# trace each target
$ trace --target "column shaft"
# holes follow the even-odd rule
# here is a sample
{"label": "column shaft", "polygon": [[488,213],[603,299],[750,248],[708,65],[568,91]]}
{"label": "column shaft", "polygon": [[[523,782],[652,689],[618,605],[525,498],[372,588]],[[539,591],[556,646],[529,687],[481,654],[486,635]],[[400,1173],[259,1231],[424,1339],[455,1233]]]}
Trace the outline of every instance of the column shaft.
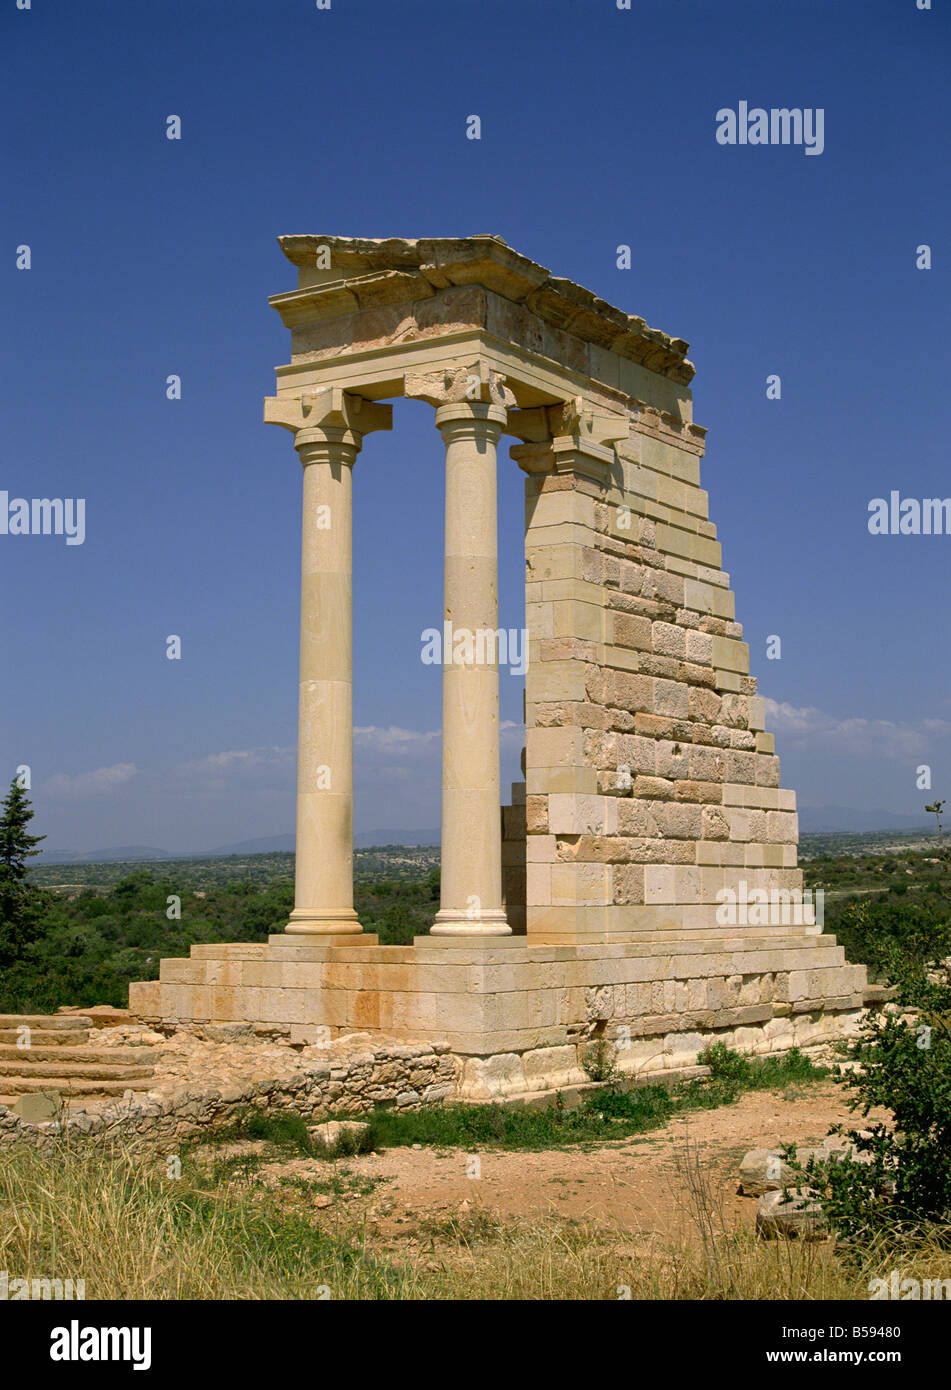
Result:
{"label": "column shaft", "polygon": [[507,414],[503,407],[476,402],[440,406],[435,418],[446,445],[445,562],[443,669],[441,905],[431,932],[438,935],[485,936],[512,934],[502,906],[499,747],[499,676],[495,639],[498,623],[496,446]]}
{"label": "column shaft", "polygon": [[295,905],[286,931],[293,933],[357,934],[362,930],[353,905],[352,613],[352,466],[358,446],[344,440],[344,430],[324,430],[325,435],[339,434],[342,438],[297,444],[303,466],[303,513]]}

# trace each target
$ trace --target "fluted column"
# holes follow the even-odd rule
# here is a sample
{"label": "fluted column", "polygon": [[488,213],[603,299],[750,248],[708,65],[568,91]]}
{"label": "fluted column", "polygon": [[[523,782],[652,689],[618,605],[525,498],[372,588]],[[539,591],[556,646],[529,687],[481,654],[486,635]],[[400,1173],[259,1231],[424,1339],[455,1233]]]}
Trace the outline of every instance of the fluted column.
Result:
{"label": "fluted column", "polygon": [[363,931],[353,907],[352,588],[352,467],[367,431],[391,428],[391,408],[370,403],[334,387],[297,400],[271,399],[266,403],[265,420],[294,430],[294,442],[303,467],[301,614],[295,905],[285,931],[296,934],[349,935]]}
{"label": "fluted column", "polygon": [[446,447],[442,758],[441,903],[432,934],[470,937],[511,935],[502,905],[499,746],[499,674],[495,635],[498,623],[496,447],[507,415],[504,406],[476,400],[439,405],[435,416]]}

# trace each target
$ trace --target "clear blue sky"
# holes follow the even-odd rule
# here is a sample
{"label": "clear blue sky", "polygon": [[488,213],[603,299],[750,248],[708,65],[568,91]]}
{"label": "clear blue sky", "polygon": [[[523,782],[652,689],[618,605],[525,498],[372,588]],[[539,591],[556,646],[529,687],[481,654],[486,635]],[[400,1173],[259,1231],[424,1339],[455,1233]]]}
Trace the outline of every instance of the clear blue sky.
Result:
{"label": "clear blue sky", "polygon": [[[300,468],[286,432],[261,424],[262,403],[290,341],[266,297],[296,283],[274,238],[301,231],[377,237],[498,233],[527,255],[692,345],[696,420],[710,429],[704,478],[762,693],[781,706],[772,719],[785,776],[804,806],[842,805],[913,814],[927,798],[914,787],[917,763],[933,764],[936,794],[951,794],[951,691],[947,629],[950,537],[869,536],[867,502],[896,488],[906,497],[949,496],[948,263],[949,4],[921,13],[913,0],[837,0],[833,3],[658,0],[619,11],[614,0],[334,0],[328,13],[307,0],[76,2],[3,0],[4,118],[0,487],[11,495],[86,498],[86,542],[0,536],[3,611],[0,765],[31,765],[38,827],[59,850],[137,843],[192,850],[293,829]],[[437,826],[439,810],[439,668],[421,665],[419,632],[441,619],[442,448],[429,407],[398,401],[393,434],[369,438],[355,473],[357,828]],[[739,104],[825,109],[825,151],[717,144],[715,112]],[[521,626],[522,476],[503,451],[501,468],[502,622]],[[521,720],[521,682],[504,676],[503,719]],[[502,783],[515,775],[521,732],[507,731]],[[782,401],[766,401],[767,374],[782,374]],[[915,247],[931,244],[934,269],[916,270]],[[182,401],[165,400],[167,374],[182,376]],[[465,139],[467,115],[481,115],[483,140]],[[166,140],[167,115],[182,116],[182,141]],[[766,661],[767,635],[782,636],[782,660]],[[167,661],[165,638],[182,637],[183,660]],[[618,244],[632,245],[633,269],[616,269]],[[32,270],[15,269],[15,247],[31,246]]]}

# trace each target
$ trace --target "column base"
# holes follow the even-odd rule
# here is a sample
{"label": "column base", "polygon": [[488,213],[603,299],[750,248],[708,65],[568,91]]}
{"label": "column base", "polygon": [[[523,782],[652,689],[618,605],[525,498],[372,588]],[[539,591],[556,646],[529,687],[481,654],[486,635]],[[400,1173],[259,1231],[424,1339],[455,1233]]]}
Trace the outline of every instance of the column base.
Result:
{"label": "column base", "polygon": [[355,911],[348,909],[329,910],[301,909],[295,908],[292,912],[288,923],[284,930],[285,934],[318,935],[354,935],[363,933],[363,929]]}
{"label": "column base", "polygon": [[478,918],[470,918],[464,911],[449,909],[438,912],[430,931],[431,936],[485,937],[512,936],[512,930],[502,909],[492,912],[482,912]]}

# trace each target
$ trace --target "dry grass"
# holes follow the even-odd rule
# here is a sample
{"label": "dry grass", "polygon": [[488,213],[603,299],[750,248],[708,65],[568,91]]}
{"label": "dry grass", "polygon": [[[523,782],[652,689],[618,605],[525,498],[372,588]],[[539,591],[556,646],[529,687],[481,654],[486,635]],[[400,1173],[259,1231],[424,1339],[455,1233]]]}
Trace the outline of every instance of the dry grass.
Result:
{"label": "dry grass", "polygon": [[85,1140],[40,1154],[25,1148],[0,1152],[0,1266],[13,1278],[84,1278],[87,1299],[280,1299],[523,1300],[710,1299],[765,1300],[867,1299],[869,1280],[899,1270],[902,1277],[938,1279],[951,1274],[951,1231],[936,1231],[932,1240],[899,1249],[885,1245],[847,1258],[832,1242],[761,1241],[749,1230],[729,1227],[712,1199],[696,1155],[685,1149],[683,1161],[699,1241],[667,1246],[618,1230],[555,1218],[509,1221],[478,1211],[444,1222],[420,1221],[413,1244],[389,1242],[356,1217],[309,1209],[305,1194],[289,1208],[279,1192],[218,1179],[186,1160],[181,1178],[166,1177],[166,1158],[135,1144],[113,1149]]}

